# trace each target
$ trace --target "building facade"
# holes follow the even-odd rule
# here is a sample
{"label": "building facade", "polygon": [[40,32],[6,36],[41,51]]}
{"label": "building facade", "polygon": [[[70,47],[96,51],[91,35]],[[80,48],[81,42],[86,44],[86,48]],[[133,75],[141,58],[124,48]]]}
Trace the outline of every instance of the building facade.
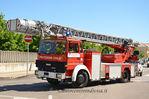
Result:
{"label": "building facade", "polygon": [[144,55],[143,59],[141,60],[145,60],[149,58],[149,44],[138,43],[138,47],[137,47]]}

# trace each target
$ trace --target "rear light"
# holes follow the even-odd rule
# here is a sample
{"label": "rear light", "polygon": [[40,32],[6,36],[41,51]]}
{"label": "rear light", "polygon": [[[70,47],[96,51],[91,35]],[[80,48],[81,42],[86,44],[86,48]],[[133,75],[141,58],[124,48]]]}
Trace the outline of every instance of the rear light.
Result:
{"label": "rear light", "polygon": [[106,72],[109,73],[109,67],[107,65],[106,70]]}
{"label": "rear light", "polygon": [[65,65],[65,69],[67,72],[67,69],[68,65]]}
{"label": "rear light", "polygon": [[105,66],[105,78],[109,78],[109,74],[110,70],[109,71],[109,66]]}

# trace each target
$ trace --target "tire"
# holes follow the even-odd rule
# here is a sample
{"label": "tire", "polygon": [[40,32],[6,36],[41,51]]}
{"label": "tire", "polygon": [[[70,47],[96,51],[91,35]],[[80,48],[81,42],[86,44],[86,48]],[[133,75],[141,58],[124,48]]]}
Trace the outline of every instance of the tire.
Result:
{"label": "tire", "polygon": [[130,82],[130,74],[129,70],[126,70],[126,68],[123,72],[123,76],[121,80],[122,83],[125,83]]}
{"label": "tire", "polygon": [[54,85],[58,85],[60,82],[59,81],[55,79],[47,78],[48,83]]}
{"label": "tire", "polygon": [[142,76],[142,72],[141,71],[139,75]]}
{"label": "tire", "polygon": [[86,86],[87,86],[89,79],[87,72],[83,71],[79,71],[79,73],[78,74],[75,82],[73,82],[73,87],[82,88]]}
{"label": "tire", "polygon": [[148,69],[149,68],[149,64],[147,64]]}

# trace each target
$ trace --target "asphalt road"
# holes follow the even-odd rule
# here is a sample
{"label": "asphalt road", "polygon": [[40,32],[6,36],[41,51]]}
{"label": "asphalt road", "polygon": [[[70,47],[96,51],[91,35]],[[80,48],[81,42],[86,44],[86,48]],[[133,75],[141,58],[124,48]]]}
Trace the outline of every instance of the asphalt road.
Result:
{"label": "asphalt road", "polygon": [[31,99],[48,99],[48,97],[52,97],[52,99],[84,99],[82,98],[89,99],[93,98],[96,99],[148,99],[149,95],[149,68],[148,68],[145,66],[144,65],[143,75],[142,77],[138,77],[134,78],[131,79],[131,82],[127,83],[110,82],[96,82],[92,83],[88,86],[84,88],[74,88],[69,84],[63,83],[58,86],[53,86],[47,83],[46,80],[37,79],[34,75],[33,75],[26,77],[14,79],[0,79],[0,99]]}

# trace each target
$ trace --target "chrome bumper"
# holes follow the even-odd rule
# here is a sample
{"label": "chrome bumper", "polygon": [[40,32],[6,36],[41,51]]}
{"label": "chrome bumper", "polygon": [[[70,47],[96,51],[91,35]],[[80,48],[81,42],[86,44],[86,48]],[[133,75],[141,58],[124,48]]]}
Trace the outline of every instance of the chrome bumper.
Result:
{"label": "chrome bumper", "polygon": [[35,74],[37,77],[38,78],[49,78],[56,79],[60,80],[65,79],[65,73],[57,73],[53,72],[41,71],[37,70],[36,69]]}

